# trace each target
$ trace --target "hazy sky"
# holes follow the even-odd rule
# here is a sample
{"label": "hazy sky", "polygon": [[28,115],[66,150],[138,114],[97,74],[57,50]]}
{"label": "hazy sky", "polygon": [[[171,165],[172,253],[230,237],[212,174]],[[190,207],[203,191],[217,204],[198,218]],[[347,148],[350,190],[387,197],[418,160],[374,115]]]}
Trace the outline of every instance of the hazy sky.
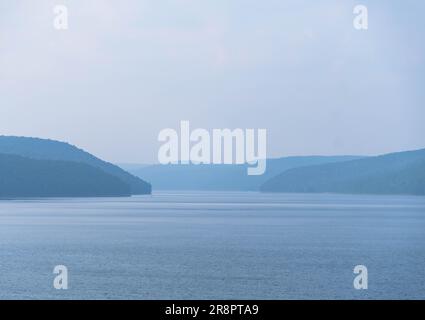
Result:
{"label": "hazy sky", "polygon": [[[425,18],[425,1],[419,1],[263,0],[119,0],[28,0],[14,1],[0,0],[0,134],[50,138],[70,142],[108,161],[149,163],[156,161],[159,144],[157,137],[160,130],[169,127],[177,129],[181,120],[189,120],[193,128],[266,128],[268,132],[268,155],[272,157],[311,154],[373,154],[425,147]],[[353,6],[364,3],[369,8],[369,29],[361,32],[353,28]],[[58,31],[53,28],[54,4],[66,4],[69,11],[69,31]]]}

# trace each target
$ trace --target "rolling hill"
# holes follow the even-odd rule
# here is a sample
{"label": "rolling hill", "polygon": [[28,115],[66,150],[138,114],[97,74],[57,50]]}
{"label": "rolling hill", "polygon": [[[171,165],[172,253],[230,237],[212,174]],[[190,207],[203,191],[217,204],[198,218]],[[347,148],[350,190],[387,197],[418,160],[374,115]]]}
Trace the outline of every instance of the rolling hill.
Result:
{"label": "rolling hill", "polygon": [[62,161],[46,160],[38,160],[26,158],[20,156],[0,154],[0,198],[44,197],[96,197],[119,196],[131,196],[131,187],[118,178],[99,169],[83,163]]}
{"label": "rolling hill", "polygon": [[261,186],[260,190],[264,192],[288,192],[311,193],[341,193],[364,194],[398,194],[425,195],[425,149],[420,150],[394,153],[337,163],[333,163],[290,169],[274,177],[267,181]]}
{"label": "rolling hill", "polygon": [[26,137],[4,136],[0,136],[0,154],[18,155],[27,158],[39,160],[53,160],[82,163],[100,169],[106,173],[116,177],[125,183],[130,186],[131,194],[151,194],[151,185],[140,178],[136,177],[125,171],[119,167],[98,158],[85,151],[67,143],[52,140]]}

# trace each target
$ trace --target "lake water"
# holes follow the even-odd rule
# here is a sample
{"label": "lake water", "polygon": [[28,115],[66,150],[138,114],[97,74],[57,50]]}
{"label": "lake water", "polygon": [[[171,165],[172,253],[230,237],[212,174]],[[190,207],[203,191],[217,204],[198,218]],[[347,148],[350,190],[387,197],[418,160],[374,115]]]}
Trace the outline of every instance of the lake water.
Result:
{"label": "lake water", "polygon": [[[22,200],[0,201],[0,299],[279,299],[425,299],[425,197],[283,194],[189,192],[165,192],[152,195],[127,198]],[[69,290],[57,290],[53,289],[54,265],[66,265],[69,271]],[[353,286],[355,265],[365,265],[368,269],[368,290],[355,290]]]}

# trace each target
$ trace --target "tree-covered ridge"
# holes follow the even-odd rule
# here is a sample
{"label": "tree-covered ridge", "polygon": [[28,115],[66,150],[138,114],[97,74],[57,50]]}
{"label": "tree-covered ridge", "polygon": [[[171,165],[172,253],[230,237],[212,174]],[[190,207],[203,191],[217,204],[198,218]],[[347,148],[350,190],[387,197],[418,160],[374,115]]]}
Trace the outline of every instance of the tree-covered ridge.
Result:
{"label": "tree-covered ridge", "polygon": [[18,155],[23,157],[41,160],[56,160],[83,163],[99,169],[122,180],[125,184],[129,185],[131,190],[131,194],[151,194],[151,185],[140,178],[134,176],[115,165],[102,160],[85,151],[67,143],[52,140],[26,137],[4,136],[0,136],[0,153],[5,154]]}
{"label": "tree-covered ridge", "polygon": [[425,149],[421,150],[395,153],[344,162],[303,167],[287,170],[265,182],[261,187],[261,191],[268,192],[278,192],[323,193],[327,192],[332,193],[375,194],[398,194],[425,195]]}
{"label": "tree-covered ridge", "polygon": [[127,196],[131,196],[131,190],[129,186],[120,179],[101,170],[83,163],[65,161],[49,160],[39,160],[27,158],[15,155],[10,155],[0,154],[0,198],[45,197],[86,197]]}

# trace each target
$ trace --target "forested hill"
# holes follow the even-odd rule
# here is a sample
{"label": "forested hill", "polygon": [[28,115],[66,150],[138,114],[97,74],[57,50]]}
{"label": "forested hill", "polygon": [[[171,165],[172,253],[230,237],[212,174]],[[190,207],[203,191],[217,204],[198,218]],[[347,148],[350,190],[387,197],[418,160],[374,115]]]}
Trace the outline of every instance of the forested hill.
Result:
{"label": "forested hill", "polygon": [[261,191],[266,192],[278,192],[323,193],[327,192],[332,193],[375,194],[398,194],[425,195],[425,149],[420,150],[394,153],[373,157],[343,162],[311,166],[287,170],[265,182],[261,187]]}
{"label": "forested hill", "polygon": [[118,178],[99,169],[83,163],[63,161],[45,160],[37,160],[14,155],[10,155],[0,154],[0,198],[49,197],[96,197],[119,196],[131,196],[131,187]]}
{"label": "forested hill", "polygon": [[140,178],[135,176],[112,164],[102,160],[85,151],[67,143],[46,139],[24,137],[6,136],[0,136],[0,154],[6,154],[17,155],[28,158],[42,160],[56,160],[80,163],[86,164],[99,169],[106,173],[116,177],[129,186],[132,194],[151,194],[151,185]]}

